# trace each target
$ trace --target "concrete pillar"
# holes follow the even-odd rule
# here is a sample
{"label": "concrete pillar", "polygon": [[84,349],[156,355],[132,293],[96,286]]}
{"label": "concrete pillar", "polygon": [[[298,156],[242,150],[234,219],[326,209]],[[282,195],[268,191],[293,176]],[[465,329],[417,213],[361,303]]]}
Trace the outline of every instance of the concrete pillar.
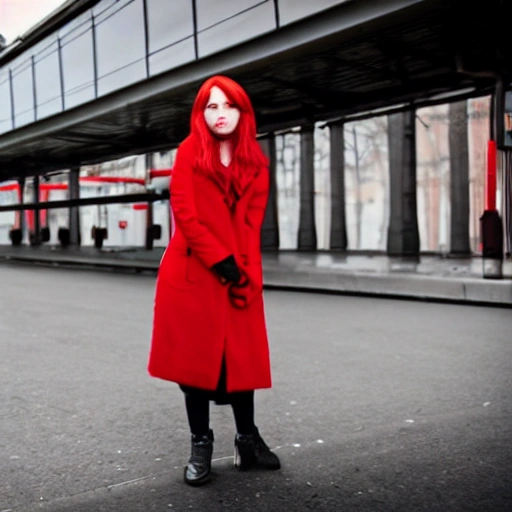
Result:
{"label": "concrete pillar", "polygon": [[471,251],[470,247],[469,224],[469,163],[468,138],[467,101],[461,101],[449,104],[449,137],[450,159],[450,193],[451,211],[450,234],[450,253],[456,255],[469,255]]}
{"label": "concrete pillar", "polygon": [[348,244],[346,225],[345,198],[344,139],[344,127],[343,123],[330,124],[330,169],[331,191],[331,216],[330,239],[330,249],[346,251]]}
{"label": "concrete pillar", "polygon": [[300,184],[300,204],[299,217],[298,250],[316,251],[317,247],[317,237],[315,221],[315,200],[314,177],[314,125],[302,126],[301,133]]}
{"label": "concrete pillar", "polygon": [[262,228],[261,239],[261,246],[262,250],[270,250],[275,251],[279,250],[280,241],[279,234],[277,191],[276,170],[276,154],[275,135],[272,133],[259,141],[261,148],[269,159],[269,195]]}
{"label": "concrete pillar", "polygon": [[[80,231],[80,208],[77,206],[71,206],[69,209],[69,224],[70,236],[69,240],[71,245],[79,246],[81,242]],[[80,195],[79,180],[80,167],[75,167],[70,169],[68,179],[69,199],[79,199]]]}
{"label": "concrete pillar", "polygon": [[[33,210],[34,227],[34,231],[29,236],[31,245],[39,245],[41,242],[41,232],[40,213],[40,209]],[[39,176],[34,176],[33,181],[33,202],[37,204],[40,202],[40,180]]]}
{"label": "concrete pillar", "polygon": [[390,185],[390,216],[388,230],[387,251],[389,255],[405,255],[415,256],[419,255],[420,244],[417,217],[416,175],[415,110],[388,116],[388,134]]}

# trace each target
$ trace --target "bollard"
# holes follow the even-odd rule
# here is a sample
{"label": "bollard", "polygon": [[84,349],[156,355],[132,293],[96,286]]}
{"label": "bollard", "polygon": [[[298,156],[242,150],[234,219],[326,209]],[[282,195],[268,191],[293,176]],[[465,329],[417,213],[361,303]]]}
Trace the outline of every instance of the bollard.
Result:
{"label": "bollard", "polygon": [[58,230],[58,239],[62,247],[66,247],[70,245],[70,231],[68,228],[64,227],[60,227]]}
{"label": "bollard", "polygon": [[50,229],[48,226],[44,226],[46,227],[41,228],[41,242],[45,243],[50,241]]}
{"label": "bollard", "polygon": [[502,272],[503,258],[503,225],[500,217],[498,211],[494,210],[486,210],[480,219],[481,223],[482,247],[483,269],[483,277],[491,279],[501,279],[503,276]]}
{"label": "bollard", "polygon": [[152,229],[153,240],[160,240],[162,235],[162,229],[161,225],[157,224],[153,224]]}
{"label": "bollard", "polygon": [[94,226],[93,227],[91,231],[91,235],[94,240],[94,244],[95,248],[100,249],[102,249],[104,240],[108,239],[108,231],[106,228],[102,228]]}
{"label": "bollard", "polygon": [[22,244],[23,234],[21,229],[19,228],[14,228],[10,230],[9,234],[12,246],[19,246]]}

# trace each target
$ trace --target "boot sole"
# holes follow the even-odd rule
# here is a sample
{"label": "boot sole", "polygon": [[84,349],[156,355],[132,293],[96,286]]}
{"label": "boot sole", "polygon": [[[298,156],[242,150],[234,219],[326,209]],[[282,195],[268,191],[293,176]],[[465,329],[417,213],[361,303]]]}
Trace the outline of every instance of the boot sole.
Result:
{"label": "boot sole", "polygon": [[203,477],[196,480],[192,480],[184,479],[185,483],[193,487],[196,487],[201,486],[211,481],[212,477],[211,478],[211,474],[208,474]]}

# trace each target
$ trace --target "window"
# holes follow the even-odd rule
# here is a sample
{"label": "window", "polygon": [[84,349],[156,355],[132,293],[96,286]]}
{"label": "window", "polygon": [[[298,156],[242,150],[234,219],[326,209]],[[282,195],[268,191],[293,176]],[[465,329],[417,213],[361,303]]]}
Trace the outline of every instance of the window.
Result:
{"label": "window", "polygon": [[145,38],[143,18],[143,7],[142,0],[132,0],[128,2],[118,2],[98,16],[96,23],[96,49],[98,69],[98,94],[102,95],[121,88],[146,78],[145,49]]}
{"label": "window", "polygon": [[37,106],[37,119],[43,118],[61,111],[62,107],[59,58],[58,55],[58,45],[56,41],[47,47],[43,52],[35,54],[35,78]]}
{"label": "window", "polygon": [[268,0],[261,1],[253,0],[224,0],[220,2],[212,2],[208,0],[197,0],[198,38],[199,53],[200,57],[206,56],[260,35],[275,29],[275,16],[274,3]]}
{"label": "window", "polygon": [[151,76],[176,67],[195,59],[195,53],[193,31],[192,0],[147,0],[149,43],[149,60]]}
{"label": "window", "polygon": [[71,108],[94,99],[94,71],[93,48],[92,25],[90,19],[86,24],[65,36],[61,39],[62,51],[62,59],[64,90],[64,96],[65,108]]}
{"label": "window", "polygon": [[15,117],[15,127],[17,128],[35,121],[34,100],[33,80],[32,69],[32,62],[29,55],[25,54],[21,57],[25,60],[21,62],[16,60],[11,69],[12,75]]}

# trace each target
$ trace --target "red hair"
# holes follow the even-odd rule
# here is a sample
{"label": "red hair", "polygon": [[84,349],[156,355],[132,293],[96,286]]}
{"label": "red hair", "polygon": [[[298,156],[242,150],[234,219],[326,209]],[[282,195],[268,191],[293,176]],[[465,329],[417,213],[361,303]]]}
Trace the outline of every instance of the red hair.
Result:
{"label": "red hair", "polygon": [[231,167],[231,184],[238,195],[242,193],[262,167],[268,166],[268,160],[256,139],[256,124],[254,111],[250,100],[244,89],[235,81],[225,76],[217,75],[208,79],[201,85],[194,102],[191,115],[191,135],[196,139],[198,147],[196,162],[200,170],[220,181],[223,186],[227,188],[229,184],[226,181],[226,171],[221,168],[220,157],[219,139],[214,136],[206,124],[204,117],[204,112],[210,97],[211,89],[215,86],[222,90],[230,102],[234,104],[240,111],[240,118],[236,129],[233,135],[233,153]]}

